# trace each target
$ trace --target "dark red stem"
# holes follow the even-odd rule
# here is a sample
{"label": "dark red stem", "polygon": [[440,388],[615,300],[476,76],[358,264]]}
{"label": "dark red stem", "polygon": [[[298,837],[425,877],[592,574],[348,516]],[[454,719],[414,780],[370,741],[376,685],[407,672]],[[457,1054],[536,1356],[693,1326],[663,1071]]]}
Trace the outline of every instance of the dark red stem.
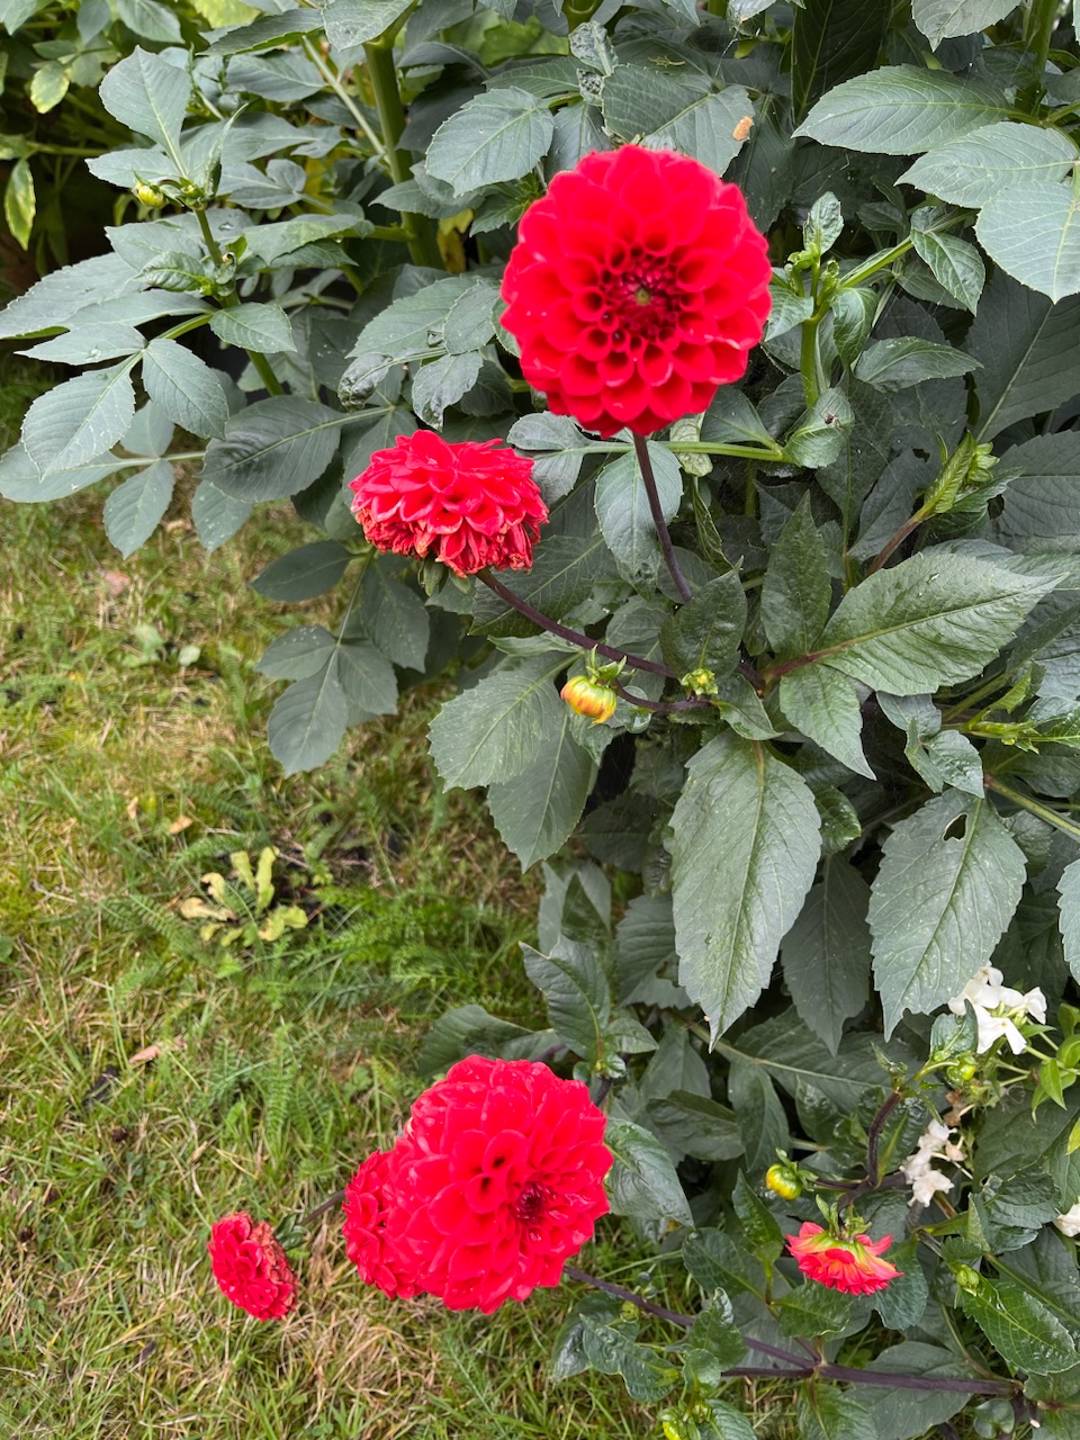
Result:
{"label": "dark red stem", "polygon": [[665,562],[680,598],[685,603],[692,599],[692,593],[679,565],[661,506],[654,473],[645,438],[635,434],[633,438],[635,451],[655,528]]}
{"label": "dark red stem", "polygon": [[588,651],[596,650],[599,654],[616,661],[622,660],[633,669],[659,674],[668,678],[677,678],[668,666],[624,651],[595,640],[584,633],[566,626],[546,615],[518,596],[488,571],[480,571],[476,577],[515,610],[540,628]]}

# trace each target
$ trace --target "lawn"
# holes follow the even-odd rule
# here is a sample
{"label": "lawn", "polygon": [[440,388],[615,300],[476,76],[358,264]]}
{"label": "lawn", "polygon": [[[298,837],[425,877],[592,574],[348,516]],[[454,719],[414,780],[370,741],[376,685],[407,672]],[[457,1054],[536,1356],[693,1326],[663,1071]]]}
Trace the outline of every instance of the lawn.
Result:
{"label": "lawn", "polygon": [[[543,1294],[490,1320],[445,1315],[435,1303],[391,1304],[359,1283],[343,1255],[335,1210],[320,1217],[301,1269],[302,1303],[285,1325],[262,1326],[229,1307],[213,1286],[204,1247],[214,1216],[244,1206],[278,1223],[317,1207],[370,1149],[389,1139],[419,1087],[415,1056],[427,1025],[446,1006],[471,1000],[523,1020],[536,1020],[536,997],[522,981],[516,946],[530,934],[538,882],[522,877],[472,798],[437,791],[423,740],[432,695],[410,696],[399,719],[351,734],[346,750],[315,776],[283,780],[264,743],[273,687],[254,676],[253,663],[281,621],[246,585],[264,562],[303,535],[286,506],[271,511],[227,550],[207,558],[178,505],[159,536],[127,563],[110,547],[100,524],[100,498],[91,492],[60,505],[3,507],[6,566],[0,585],[0,1071],[3,1075],[0,1234],[0,1416],[2,1433],[73,1440],[242,1440],[485,1437],[605,1440],[642,1434],[652,1423],[613,1380],[549,1381],[545,1362],[570,1294]],[[310,921],[273,942],[249,933],[225,948],[180,912],[206,872],[230,873],[232,853],[275,846],[275,903],[300,906]],[[6,390],[13,411],[35,381],[15,370]]]}

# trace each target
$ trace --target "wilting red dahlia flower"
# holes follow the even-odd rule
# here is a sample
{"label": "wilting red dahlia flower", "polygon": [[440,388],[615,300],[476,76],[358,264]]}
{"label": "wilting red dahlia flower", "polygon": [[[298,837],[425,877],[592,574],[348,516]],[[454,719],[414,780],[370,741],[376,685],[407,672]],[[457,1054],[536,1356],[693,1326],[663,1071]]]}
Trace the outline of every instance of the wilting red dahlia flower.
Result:
{"label": "wilting red dahlia flower", "polygon": [[813,1222],[804,1222],[797,1236],[787,1236],[788,1247],[803,1274],[817,1283],[849,1294],[871,1294],[886,1288],[891,1281],[903,1273],[879,1256],[891,1245],[891,1235],[873,1242],[867,1234],[861,1234],[851,1239],[840,1239]]}
{"label": "wilting red dahlia flower", "polygon": [[602,1141],[606,1117],[591,1101],[585,1084],[559,1079],[544,1064],[473,1057],[462,1061],[416,1100],[404,1134],[390,1154],[381,1181],[377,1165],[355,1177],[364,1200],[347,1201],[346,1240],[363,1276],[365,1266],[384,1290],[387,1277],[400,1294],[428,1292],[455,1310],[477,1308],[489,1314],[508,1299],[523,1300],[537,1287],[558,1285],[564,1262],[588,1242],[596,1220],[609,1209],[603,1182],[613,1157]]}
{"label": "wilting red dahlia flower", "polygon": [[395,1152],[375,1152],[364,1161],[346,1187],[343,1204],[344,1215],[343,1230],[347,1254],[365,1283],[372,1284],[391,1297],[409,1298],[417,1293],[419,1287],[407,1264],[395,1254],[394,1235],[386,1233],[393,1213],[394,1195],[392,1172],[394,1165],[408,1147],[407,1142],[400,1142]]}
{"label": "wilting red dahlia flower", "polygon": [[266,1221],[255,1222],[246,1211],[225,1216],[213,1225],[208,1246],[214,1277],[220,1289],[230,1301],[259,1320],[280,1319],[288,1313],[295,1301],[296,1281],[284,1252]]}
{"label": "wilting red dahlia flower", "polygon": [[738,380],[746,370],[748,351],[760,341],[770,308],[767,243],[750,218],[741,191],[692,158],[630,145],[613,152],[588,154],[574,170],[555,175],[547,194],[527,209],[503,279],[502,294],[508,305],[502,323],[520,342],[522,372],[555,413],[571,415],[589,429],[608,437],[625,426],[645,436],[680,418],[706,410],[720,385]]}
{"label": "wilting red dahlia flower", "polygon": [[374,452],[367,469],[351,483],[354,512],[368,540],[380,549],[423,557],[430,553],[461,575],[472,574],[490,565],[502,569],[528,569],[532,562],[532,546],[549,514],[532,475],[532,461],[501,445],[499,441],[448,443],[432,431],[419,431],[409,436],[398,436],[394,448]]}

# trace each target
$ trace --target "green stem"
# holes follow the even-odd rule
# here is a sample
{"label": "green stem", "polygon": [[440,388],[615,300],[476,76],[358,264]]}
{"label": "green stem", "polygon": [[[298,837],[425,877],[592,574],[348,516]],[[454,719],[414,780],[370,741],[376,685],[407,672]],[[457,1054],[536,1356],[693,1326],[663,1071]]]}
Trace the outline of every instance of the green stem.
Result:
{"label": "green stem", "polygon": [[[386,157],[394,183],[402,183],[411,177],[411,164],[407,153],[398,146],[405,124],[405,117],[398,86],[392,46],[394,27],[376,40],[363,45],[385,147]],[[433,228],[425,218],[408,212],[401,212],[402,226],[411,258],[415,264],[441,268],[442,263]]]}
{"label": "green stem", "polygon": [[1032,798],[1001,783],[994,775],[985,774],[983,785],[1023,809],[1036,816],[1076,841],[1080,843],[1080,827]]}
{"label": "green stem", "polygon": [[1000,690],[1008,688],[1008,678],[1003,675],[997,675],[986,681],[967,696],[943,712],[943,723],[947,723],[965,711],[978,704],[978,702]]}
{"label": "green stem", "polygon": [[777,445],[770,449],[746,445],[730,444],[719,442],[697,441],[689,442],[669,440],[655,443],[659,443],[677,453],[718,455],[766,463],[784,463],[785,457],[782,448]]}
{"label": "green stem", "polygon": [[818,331],[825,312],[816,311],[810,318],[802,323],[801,332],[800,367],[807,406],[812,407],[816,404],[825,386],[822,374],[818,340]]}
{"label": "green stem", "polygon": [[328,63],[314,43],[310,39],[304,38],[304,48],[309,58],[349,112],[356,126],[372,146],[375,154],[383,163],[390,163],[387,145],[372,127],[343,84],[337,71]]}
{"label": "green stem", "polygon": [[1040,79],[1048,59],[1053,33],[1057,23],[1059,8],[1059,0],[1031,0],[1025,19],[1024,36],[1024,45],[1036,58]]}
{"label": "green stem", "polygon": [[[283,393],[283,388],[264,353],[247,348],[246,352],[269,395],[275,396]],[[213,233],[204,210],[199,209],[195,211],[200,229],[211,260],[216,266],[224,266],[224,257]],[[222,302],[224,308],[233,308],[238,302],[235,293],[230,293]]]}

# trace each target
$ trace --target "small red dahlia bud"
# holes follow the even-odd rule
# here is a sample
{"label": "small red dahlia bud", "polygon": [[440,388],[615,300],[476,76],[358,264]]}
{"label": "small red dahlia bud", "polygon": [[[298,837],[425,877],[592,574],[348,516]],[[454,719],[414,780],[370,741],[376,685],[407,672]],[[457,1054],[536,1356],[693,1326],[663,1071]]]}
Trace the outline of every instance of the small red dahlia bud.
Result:
{"label": "small red dahlia bud", "polygon": [[872,1294],[885,1288],[902,1273],[895,1266],[879,1257],[891,1246],[891,1235],[874,1242],[865,1233],[846,1240],[832,1234],[813,1222],[804,1222],[797,1236],[787,1236],[788,1248],[806,1277],[827,1287],[853,1294]]}
{"label": "small red dahlia bud", "polygon": [[367,469],[351,483],[354,513],[370,543],[380,549],[423,557],[429,554],[463,576],[491,566],[497,569],[528,569],[532,563],[532,547],[549,513],[532,475],[533,461],[501,445],[500,441],[448,443],[432,431],[418,431],[410,436],[398,436],[394,448],[374,452]]}
{"label": "small red dahlia bud", "polygon": [[616,707],[616,693],[608,687],[595,683],[585,675],[577,675],[569,679],[564,685],[560,693],[563,700],[574,712],[590,719],[596,724],[604,723],[614,714]]}
{"label": "small red dahlia bud", "polygon": [[224,1216],[213,1225],[208,1246],[214,1277],[223,1294],[234,1304],[259,1320],[279,1319],[287,1314],[295,1302],[296,1280],[283,1250],[266,1221],[255,1222],[247,1211]]}
{"label": "small red dahlia bud", "polygon": [[624,427],[646,436],[681,418],[707,410],[719,386],[738,380],[745,373],[749,351],[760,341],[770,308],[770,267],[765,239],[751,220],[742,193],[699,162],[673,152],[628,145],[613,152],[588,154],[575,169],[555,175],[548,192],[525,211],[503,280],[504,325],[519,341],[522,371],[555,413],[571,415],[588,429],[609,437]]}

